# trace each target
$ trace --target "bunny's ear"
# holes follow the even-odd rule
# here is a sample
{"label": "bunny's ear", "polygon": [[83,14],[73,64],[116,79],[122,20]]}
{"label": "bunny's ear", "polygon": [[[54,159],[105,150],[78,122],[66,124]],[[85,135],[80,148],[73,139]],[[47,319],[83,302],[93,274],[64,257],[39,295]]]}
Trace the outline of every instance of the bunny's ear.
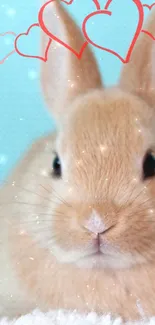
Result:
{"label": "bunny's ear", "polygon": [[[138,39],[134,49],[131,56],[129,63],[124,65],[121,77],[120,82],[121,87],[127,90],[140,96],[145,100],[151,105],[155,105],[155,39],[142,31]],[[147,31],[155,37],[155,9],[152,9],[148,19],[143,29]]]}
{"label": "bunny's ear", "polygon": [[[86,47],[81,58],[78,58],[77,56],[53,39],[48,54],[48,58],[47,63],[43,62],[41,68],[41,80],[44,96],[52,114],[55,119],[58,120],[66,114],[69,110],[70,102],[79,95],[93,88],[97,88],[102,86],[101,78],[93,55],[88,45]],[[59,1],[55,0],[46,6],[42,13],[42,17],[47,30],[78,52],[81,48],[85,41],[79,29],[73,20],[62,6]],[[42,45],[43,52],[45,49],[49,39],[47,35],[43,32]]]}

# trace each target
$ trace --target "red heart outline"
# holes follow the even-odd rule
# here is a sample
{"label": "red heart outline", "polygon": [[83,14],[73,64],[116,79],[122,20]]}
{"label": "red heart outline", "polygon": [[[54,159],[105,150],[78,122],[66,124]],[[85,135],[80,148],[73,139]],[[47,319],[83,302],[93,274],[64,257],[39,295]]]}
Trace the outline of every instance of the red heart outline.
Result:
{"label": "red heart outline", "polygon": [[[15,50],[14,50],[10,52],[1,60],[0,59],[0,64],[3,64],[11,55],[15,53]],[[10,31],[3,33],[0,34],[0,37],[4,37],[6,35],[10,35],[17,36],[14,32]]]}
{"label": "red heart outline", "polygon": [[52,41],[53,40],[49,39],[45,52],[45,56],[44,57],[40,56],[36,56],[24,54],[18,50],[18,46],[17,44],[20,37],[24,36],[28,36],[29,33],[32,28],[36,27],[40,27],[38,23],[34,23],[36,24],[32,24],[28,29],[27,32],[19,34],[16,38],[15,41],[15,50],[19,55],[24,57],[31,58],[39,59],[45,62],[48,60],[48,52]]}
{"label": "red heart outline", "polygon": [[104,8],[106,11],[113,0],[108,0]]}
{"label": "red heart outline", "polygon": [[96,6],[97,10],[101,10],[100,5],[98,1],[99,0],[92,0]]}
{"label": "red heart outline", "polygon": [[124,64],[129,62],[131,54],[141,31],[144,19],[144,15],[143,6],[140,1],[141,0],[132,0],[135,4],[137,7],[139,14],[139,20],[138,22],[136,31],[131,43],[125,59],[123,58],[116,52],[107,48],[105,48],[94,43],[88,36],[86,30],[86,24],[89,18],[90,18],[98,14],[105,14],[111,16],[112,16],[112,12],[108,11],[109,6],[113,0],[108,0],[105,6],[105,8],[104,10],[100,10],[92,13],[86,17],[83,23],[82,29],[85,37],[90,44],[100,49],[108,52],[114,55],[121,60]]}
{"label": "red heart outline", "polygon": [[[100,5],[98,1],[99,0],[92,0],[96,6],[97,10],[100,10]],[[66,1],[68,0],[60,0],[63,2],[68,5],[71,5],[72,4],[74,0]]]}
{"label": "red heart outline", "polygon": [[[69,50],[79,59],[81,58],[83,53],[85,49],[88,44],[88,43],[86,40],[83,44],[79,52],[76,51],[70,46],[64,42],[62,41],[54,35],[46,28],[43,17],[44,11],[47,6],[55,0],[50,0],[42,6],[39,12],[38,18],[39,24],[44,33],[48,35],[51,38],[57,42],[62,45]],[[67,4],[68,6],[68,3]]]}
{"label": "red heart outline", "polygon": [[143,7],[145,7],[149,9],[150,11],[153,7],[154,5],[155,7],[155,3],[154,3],[150,5],[146,4],[143,4]]}
{"label": "red heart outline", "polygon": [[155,36],[154,36],[149,32],[146,30],[142,30],[141,32],[146,34],[150,37],[155,41]]}
{"label": "red heart outline", "polygon": [[[146,30],[144,30],[140,31],[146,34],[154,40],[155,40],[155,36],[153,34]],[[143,4],[143,7],[145,7],[149,9],[150,11],[155,5],[155,3],[154,3],[151,5]]]}
{"label": "red heart outline", "polygon": [[60,0],[63,2],[68,5],[71,5],[72,4],[74,0],[66,1],[68,0]]}

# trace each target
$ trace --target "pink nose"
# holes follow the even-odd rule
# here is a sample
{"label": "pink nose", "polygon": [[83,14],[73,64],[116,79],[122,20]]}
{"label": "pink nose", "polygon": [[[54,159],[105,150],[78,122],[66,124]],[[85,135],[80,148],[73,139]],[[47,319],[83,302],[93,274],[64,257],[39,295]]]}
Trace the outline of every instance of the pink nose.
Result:
{"label": "pink nose", "polygon": [[93,210],[89,218],[85,224],[85,228],[91,232],[95,234],[100,234],[106,231],[107,228],[106,227],[99,214],[94,210]]}

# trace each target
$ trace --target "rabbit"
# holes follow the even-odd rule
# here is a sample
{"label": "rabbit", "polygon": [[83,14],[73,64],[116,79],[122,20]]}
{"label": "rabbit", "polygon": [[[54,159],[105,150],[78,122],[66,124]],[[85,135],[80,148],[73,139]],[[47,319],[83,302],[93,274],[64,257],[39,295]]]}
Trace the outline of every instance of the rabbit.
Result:
{"label": "rabbit", "polygon": [[[0,315],[15,317],[37,308],[43,311],[54,309],[76,310],[81,313],[95,312],[102,315],[109,313],[114,317],[119,316],[125,321],[146,318],[155,315],[155,90],[155,41],[145,33],[141,32],[133,50],[129,63],[123,65],[118,85],[105,89],[92,49],[86,44],[84,52],[80,59],[53,39],[50,48],[47,62],[41,64],[41,84],[43,96],[56,125],[55,131],[36,141],[21,160],[0,190],[0,229],[1,233],[0,272]],[[46,25],[67,44],[78,51],[85,41],[77,25],[60,3],[56,1],[45,7],[43,14]],[[146,26],[149,31],[155,34],[155,10],[151,10]],[[41,41],[42,52],[48,40],[48,35],[44,34]]]}

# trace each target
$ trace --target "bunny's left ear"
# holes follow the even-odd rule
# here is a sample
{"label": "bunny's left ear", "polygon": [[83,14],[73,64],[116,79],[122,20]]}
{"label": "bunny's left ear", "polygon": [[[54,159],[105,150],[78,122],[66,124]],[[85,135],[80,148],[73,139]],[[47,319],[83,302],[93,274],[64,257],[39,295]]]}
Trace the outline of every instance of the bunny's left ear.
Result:
{"label": "bunny's left ear", "polygon": [[[47,63],[43,62],[41,66],[41,81],[44,97],[48,105],[50,111],[57,122],[61,122],[65,115],[70,112],[70,104],[74,98],[90,90],[90,89],[102,87],[102,83],[99,71],[97,65],[97,63],[91,50],[87,44],[80,58],[77,57],[77,56],[64,46],[60,44],[53,38],[48,54],[48,58]],[[82,48],[86,41],[84,38],[82,33],[76,24],[73,19],[63,7],[61,0],[56,0],[54,1],[50,1],[47,5],[45,4],[42,14],[43,23],[47,33],[42,33],[43,35],[41,44],[43,52],[47,45],[50,35],[49,30],[61,40],[76,51],[78,52]]]}
{"label": "bunny's left ear", "polygon": [[[133,93],[138,95],[148,102],[151,105],[155,105],[155,39],[147,34],[143,32],[141,32],[131,56],[129,63],[125,64],[122,71],[120,82],[121,87]],[[143,29],[147,31],[155,37],[155,8],[152,9],[148,19]]]}

